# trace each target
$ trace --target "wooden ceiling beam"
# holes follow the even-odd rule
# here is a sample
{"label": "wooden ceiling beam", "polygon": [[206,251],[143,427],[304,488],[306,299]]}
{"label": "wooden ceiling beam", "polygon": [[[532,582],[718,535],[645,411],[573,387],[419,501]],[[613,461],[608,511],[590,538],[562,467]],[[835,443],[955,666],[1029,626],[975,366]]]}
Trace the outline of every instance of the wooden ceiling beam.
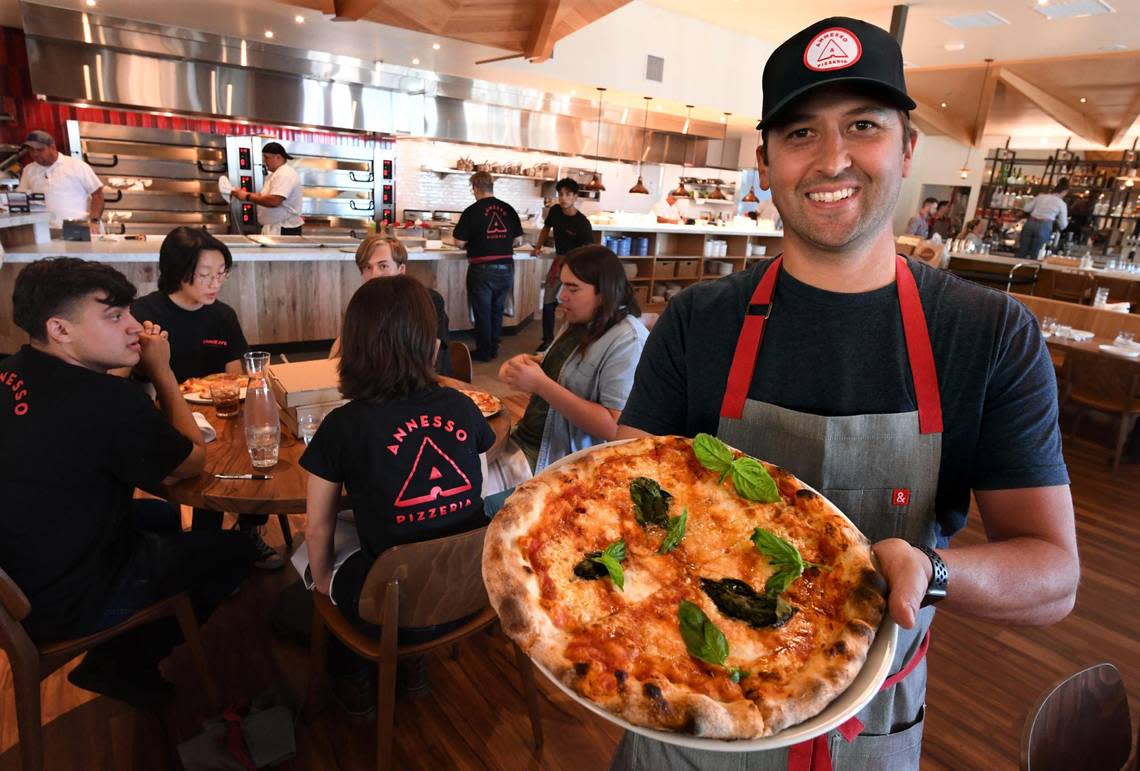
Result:
{"label": "wooden ceiling beam", "polygon": [[966,145],[972,145],[971,131],[955,121],[938,109],[916,100],[916,109],[911,112],[911,119],[914,124],[925,133],[938,134],[944,134]]}
{"label": "wooden ceiling beam", "polygon": [[1114,144],[1122,140],[1131,128],[1134,123],[1140,118],[1140,87],[1137,87],[1131,102],[1124,112],[1120,123],[1112,134],[1109,144]]}
{"label": "wooden ceiling beam", "polygon": [[322,0],[322,9],[330,3],[333,7],[334,19],[359,21],[370,12],[377,5],[379,0],[330,0]]}
{"label": "wooden ceiling beam", "polygon": [[1099,123],[1091,117],[1023,78],[1003,68],[999,74],[1000,80],[1023,95],[1060,124],[1075,134],[1090,141],[1107,146],[1111,141],[1113,131]]}
{"label": "wooden ceiling beam", "polygon": [[971,145],[975,147],[980,145],[994,100],[998,83],[1002,69],[998,64],[992,64],[983,84],[976,113],[974,124],[971,128]]}
{"label": "wooden ceiling beam", "polygon": [[531,37],[525,50],[526,58],[533,62],[543,62],[548,60],[552,57],[555,38],[553,34],[555,24],[554,23],[561,4],[559,0],[543,0],[540,13]]}

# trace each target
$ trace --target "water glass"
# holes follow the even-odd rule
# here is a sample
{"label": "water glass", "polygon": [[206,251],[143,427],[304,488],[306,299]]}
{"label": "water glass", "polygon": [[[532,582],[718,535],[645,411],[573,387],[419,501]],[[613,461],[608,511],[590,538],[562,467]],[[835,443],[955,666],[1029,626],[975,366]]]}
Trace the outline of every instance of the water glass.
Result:
{"label": "water glass", "polygon": [[298,418],[298,432],[307,447],[309,445],[319,426],[324,416],[319,413],[308,413]]}
{"label": "water glass", "polygon": [[240,385],[238,379],[225,378],[210,381],[209,391],[210,397],[218,417],[232,417],[238,414],[240,407]]}
{"label": "water glass", "polygon": [[277,465],[280,443],[280,425],[270,426],[246,426],[245,433],[247,448],[254,468],[269,468]]}
{"label": "water glass", "polygon": [[1109,293],[1109,287],[1098,287],[1096,290],[1094,301],[1093,303],[1094,307],[1102,307],[1107,304]]}
{"label": "water glass", "polygon": [[1116,337],[1114,341],[1114,344],[1120,347],[1129,348],[1134,348],[1138,346],[1134,339],[1134,333],[1130,331],[1121,330]]}
{"label": "water glass", "polygon": [[249,351],[243,355],[243,365],[247,376],[262,376],[267,368],[270,358],[270,353],[263,351]]}
{"label": "water glass", "polygon": [[1050,316],[1044,316],[1041,321],[1041,325],[1040,326],[1042,334],[1047,338],[1053,335],[1057,328],[1057,324],[1056,319]]}
{"label": "water glass", "polygon": [[1070,325],[1065,325],[1057,324],[1054,331],[1054,335],[1059,339],[1067,339],[1071,337],[1073,329]]}

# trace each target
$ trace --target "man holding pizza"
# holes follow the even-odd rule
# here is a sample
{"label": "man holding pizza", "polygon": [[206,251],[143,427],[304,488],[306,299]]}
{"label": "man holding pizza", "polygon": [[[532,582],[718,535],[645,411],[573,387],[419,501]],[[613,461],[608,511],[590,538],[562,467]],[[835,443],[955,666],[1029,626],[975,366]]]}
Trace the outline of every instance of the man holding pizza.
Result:
{"label": "man holding pizza", "polygon": [[[903,178],[909,173],[917,136],[911,128],[900,47],[886,31],[853,18],[831,18],[813,24],[778,47],[765,66],[761,149],[757,151],[762,187],[771,191],[785,227],[784,254],[721,280],[693,286],[672,300],[647,341],[618,437],[707,432],[758,458],[783,466],[831,499],[870,538],[889,588],[889,612],[902,628],[888,684],[858,715],[862,730],[851,726],[789,749],[746,756],[681,749],[627,732],[615,756],[612,768],[793,769],[851,769],[918,769],[926,679],[925,651],[936,598],[943,609],[996,623],[1053,624],[1073,607],[1079,574],[1072,503],[1057,423],[1056,385],[1050,360],[1033,316],[1013,299],[897,256],[890,224]],[[965,525],[972,491],[990,542],[950,549],[948,539]]]}

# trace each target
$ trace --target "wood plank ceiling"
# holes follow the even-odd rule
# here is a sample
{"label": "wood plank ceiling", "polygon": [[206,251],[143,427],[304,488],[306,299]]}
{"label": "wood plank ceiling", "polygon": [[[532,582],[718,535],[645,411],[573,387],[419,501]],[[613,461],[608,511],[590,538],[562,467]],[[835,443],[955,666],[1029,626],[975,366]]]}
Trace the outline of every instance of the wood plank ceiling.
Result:
{"label": "wood plank ceiling", "polygon": [[979,145],[983,134],[1022,134],[1027,126],[1059,124],[1067,131],[1095,145],[1106,146],[1120,143],[1140,118],[1140,52],[1124,52],[1023,60],[998,61],[965,65],[908,69],[906,75],[908,90],[919,106],[912,118],[924,132],[948,135],[967,145]]}
{"label": "wood plank ceiling", "polygon": [[344,21],[364,20],[502,49],[536,62],[552,58],[554,43],[626,4],[630,0],[285,0],[292,5],[316,9]]}

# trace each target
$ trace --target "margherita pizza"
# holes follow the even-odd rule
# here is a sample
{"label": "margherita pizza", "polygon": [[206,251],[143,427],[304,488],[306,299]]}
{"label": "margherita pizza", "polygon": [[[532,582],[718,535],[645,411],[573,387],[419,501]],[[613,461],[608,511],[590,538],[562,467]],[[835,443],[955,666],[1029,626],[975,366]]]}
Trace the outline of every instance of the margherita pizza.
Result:
{"label": "margherita pizza", "polygon": [[208,401],[210,397],[210,382],[221,379],[232,379],[237,380],[241,389],[245,389],[248,385],[249,378],[243,375],[233,374],[222,372],[200,377],[189,378],[180,385],[180,391],[185,396],[189,396]]}
{"label": "margherita pizza", "polygon": [[487,392],[472,390],[460,389],[458,390],[472,400],[478,408],[484,417],[490,417],[500,412],[502,408],[502,404],[499,398]]}
{"label": "margherita pizza", "polygon": [[577,460],[552,468],[518,487],[492,521],[485,542],[482,576],[505,632],[532,657],[579,694],[635,725],[720,739],[747,739],[768,736],[818,714],[851,683],[862,667],[884,612],[883,583],[872,563],[869,542],[840,511],[785,470],[743,455],[704,433],[696,438],[651,437],[600,447]]}

